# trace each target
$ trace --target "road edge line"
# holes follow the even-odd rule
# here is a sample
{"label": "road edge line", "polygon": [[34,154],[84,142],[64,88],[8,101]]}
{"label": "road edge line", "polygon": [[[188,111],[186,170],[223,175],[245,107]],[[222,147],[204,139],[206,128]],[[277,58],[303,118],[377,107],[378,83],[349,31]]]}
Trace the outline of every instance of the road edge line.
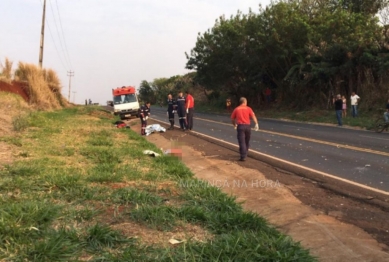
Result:
{"label": "road edge line", "polygon": [[[349,180],[304,166],[285,160],[250,149],[248,157],[252,158],[294,174],[298,176],[310,179],[324,184],[319,186],[321,186],[329,190],[334,191],[343,195],[359,199],[360,200],[367,201],[367,203],[375,204],[385,208],[389,208],[389,203],[387,203],[389,195],[389,192],[371,187]],[[215,144],[222,146],[231,150],[231,147],[237,150],[238,145],[216,138],[207,135],[196,131],[191,130],[186,134],[191,134],[209,141]],[[361,195],[360,193],[356,194],[352,192],[348,192],[343,189],[336,187],[338,186],[332,182],[342,182],[352,187],[357,188],[366,192],[365,196]],[[155,121],[167,125],[169,124],[165,122],[154,118],[150,118]],[[366,198],[366,196],[373,197],[372,200]],[[373,201],[375,197],[379,202]],[[375,195],[367,194],[368,193],[375,193]],[[253,157],[254,153],[257,157]],[[384,199],[380,198],[384,196]]]}

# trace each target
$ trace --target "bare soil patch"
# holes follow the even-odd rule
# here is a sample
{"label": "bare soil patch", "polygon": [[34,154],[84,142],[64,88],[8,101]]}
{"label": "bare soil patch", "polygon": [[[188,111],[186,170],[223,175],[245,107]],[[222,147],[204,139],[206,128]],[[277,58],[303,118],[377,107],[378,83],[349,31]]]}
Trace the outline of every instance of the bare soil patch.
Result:
{"label": "bare soil patch", "polygon": [[139,238],[143,244],[150,245],[155,245],[163,247],[171,246],[170,239],[174,239],[178,241],[190,241],[188,240],[203,242],[210,240],[214,237],[211,234],[200,226],[185,223],[181,223],[172,230],[170,231],[161,231],[154,229],[149,228],[130,221],[126,221],[126,222],[113,225],[112,228],[121,232],[126,236],[130,238]]}
{"label": "bare soil patch", "polygon": [[5,165],[10,164],[12,163],[14,159],[13,150],[12,146],[7,143],[3,142],[0,141],[0,169]]}

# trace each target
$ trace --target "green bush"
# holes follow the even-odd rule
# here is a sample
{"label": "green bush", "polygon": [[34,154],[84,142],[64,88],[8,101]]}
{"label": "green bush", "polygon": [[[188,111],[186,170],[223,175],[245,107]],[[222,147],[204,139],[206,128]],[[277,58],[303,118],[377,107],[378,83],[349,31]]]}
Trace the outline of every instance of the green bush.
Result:
{"label": "green bush", "polygon": [[12,119],[12,123],[13,129],[14,131],[18,131],[19,132],[25,130],[29,125],[28,116],[24,115],[18,115]]}

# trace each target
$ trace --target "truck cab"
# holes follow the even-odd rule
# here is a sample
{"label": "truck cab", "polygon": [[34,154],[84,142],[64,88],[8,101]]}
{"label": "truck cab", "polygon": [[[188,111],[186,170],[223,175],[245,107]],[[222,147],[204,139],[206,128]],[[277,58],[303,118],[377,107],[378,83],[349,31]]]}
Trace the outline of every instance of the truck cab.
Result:
{"label": "truck cab", "polygon": [[129,86],[127,87],[123,86],[123,87],[112,89],[113,97],[113,101],[114,113],[115,115],[119,115],[122,120],[133,117],[138,117],[139,108],[140,108],[138,99],[136,95],[136,91],[135,87]]}

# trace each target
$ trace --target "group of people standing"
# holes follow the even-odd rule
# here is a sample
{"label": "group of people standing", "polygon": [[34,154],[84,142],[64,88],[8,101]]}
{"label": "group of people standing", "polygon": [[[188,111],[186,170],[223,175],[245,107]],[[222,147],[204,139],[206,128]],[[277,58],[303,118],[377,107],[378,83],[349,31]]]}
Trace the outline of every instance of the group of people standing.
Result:
{"label": "group of people standing", "polygon": [[180,127],[182,131],[192,130],[193,126],[194,106],[194,99],[192,95],[186,90],[186,96],[183,95],[183,92],[179,91],[177,99],[173,99],[172,94],[168,94],[167,105],[168,103],[167,115],[169,119],[170,125],[169,130],[174,129],[175,119],[175,113],[177,113],[179,120]]}
{"label": "group of people standing", "polygon": [[[167,98],[167,103],[168,107],[167,110],[167,114],[170,124],[169,130],[173,130],[175,122],[175,114],[177,113],[179,120],[180,127],[183,131],[192,130],[193,126],[194,104],[194,99],[192,95],[186,90],[186,96],[183,95],[183,92],[179,92],[177,98],[173,100],[172,94],[169,94]],[[139,117],[141,121],[141,136],[146,134],[147,121],[150,115],[150,102],[147,102],[139,108]]]}
{"label": "group of people standing", "polygon": [[[338,126],[342,126],[342,118],[347,116],[347,99],[339,94],[335,97],[333,102],[335,106],[336,116],[338,122]],[[352,117],[354,118],[358,116],[358,109],[357,109],[360,98],[355,92],[354,92],[353,91],[350,97],[350,101],[352,112]]]}

